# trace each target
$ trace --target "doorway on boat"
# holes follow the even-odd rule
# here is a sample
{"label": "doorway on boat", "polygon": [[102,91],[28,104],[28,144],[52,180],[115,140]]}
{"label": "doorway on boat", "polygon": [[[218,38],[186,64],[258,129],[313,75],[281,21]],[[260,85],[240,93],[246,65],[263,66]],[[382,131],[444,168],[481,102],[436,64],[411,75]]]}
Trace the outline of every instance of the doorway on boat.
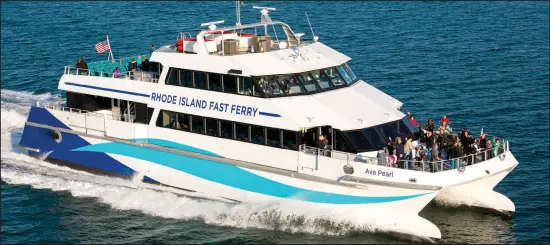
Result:
{"label": "doorway on boat", "polygon": [[321,155],[330,156],[330,152],[333,148],[333,129],[329,126],[321,126],[307,129],[302,132],[301,137],[301,144],[305,145],[305,146],[313,151],[318,148]]}

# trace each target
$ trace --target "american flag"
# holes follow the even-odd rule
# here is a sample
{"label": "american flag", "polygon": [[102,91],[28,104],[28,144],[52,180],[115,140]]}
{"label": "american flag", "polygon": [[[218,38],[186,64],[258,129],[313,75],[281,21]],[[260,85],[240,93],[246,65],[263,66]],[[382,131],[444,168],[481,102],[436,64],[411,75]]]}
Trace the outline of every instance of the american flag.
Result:
{"label": "american flag", "polygon": [[98,52],[99,53],[103,53],[109,50],[110,50],[110,46],[107,41],[107,40],[100,42],[95,45],[95,47]]}

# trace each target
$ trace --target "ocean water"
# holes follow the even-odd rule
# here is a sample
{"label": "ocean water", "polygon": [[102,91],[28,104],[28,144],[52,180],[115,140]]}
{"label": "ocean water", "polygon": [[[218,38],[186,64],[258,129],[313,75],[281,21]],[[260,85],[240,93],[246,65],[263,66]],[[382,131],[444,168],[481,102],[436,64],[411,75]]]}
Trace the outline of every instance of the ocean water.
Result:
{"label": "ocean water", "polygon": [[[13,146],[19,142],[30,104],[40,101],[61,101],[63,97],[56,87],[65,67],[84,55],[88,62],[106,59],[105,55],[97,55],[93,46],[108,34],[115,57],[146,54],[153,43],[158,46],[174,42],[179,31],[196,32],[205,21],[225,20],[228,26],[235,22],[234,2],[1,2],[1,243],[399,243],[411,241],[376,232],[354,219],[321,213],[307,213],[304,207],[290,207],[278,203],[261,205],[243,204],[234,205],[188,198],[173,193],[136,188],[132,181],[94,175],[57,166],[27,156]],[[455,129],[467,127],[477,134],[482,127],[488,134],[504,136],[510,140],[510,148],[521,164],[495,188],[516,203],[517,212],[511,220],[468,208],[457,208],[446,204],[432,203],[420,213],[440,228],[444,243],[549,243],[549,49],[549,2],[255,2],[242,7],[242,23],[260,20],[259,11],[251,9],[253,5],[277,7],[271,14],[273,19],[289,23],[295,32],[305,32],[305,38],[312,37],[304,13],[308,13],[314,31],[322,42],[351,57],[351,66],[361,78],[403,102],[403,111],[410,111],[421,121],[447,113]]]}

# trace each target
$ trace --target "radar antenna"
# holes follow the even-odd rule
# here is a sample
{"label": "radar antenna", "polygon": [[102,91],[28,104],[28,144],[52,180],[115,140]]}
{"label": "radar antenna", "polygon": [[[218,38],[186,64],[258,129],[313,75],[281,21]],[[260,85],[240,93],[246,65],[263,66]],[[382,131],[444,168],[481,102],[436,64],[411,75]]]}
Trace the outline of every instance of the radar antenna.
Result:
{"label": "radar antenna", "polygon": [[266,24],[264,25],[265,29],[265,35],[267,35],[267,24],[271,23],[272,21],[269,15],[268,14],[269,11],[275,11],[276,9],[277,8],[267,7],[253,6],[253,9],[261,9],[261,23]]}
{"label": "radar antenna", "polygon": [[221,21],[216,21],[212,22],[202,23],[201,26],[208,26],[208,27],[211,31],[216,29],[216,24],[219,24],[224,23],[224,20],[219,20]]}

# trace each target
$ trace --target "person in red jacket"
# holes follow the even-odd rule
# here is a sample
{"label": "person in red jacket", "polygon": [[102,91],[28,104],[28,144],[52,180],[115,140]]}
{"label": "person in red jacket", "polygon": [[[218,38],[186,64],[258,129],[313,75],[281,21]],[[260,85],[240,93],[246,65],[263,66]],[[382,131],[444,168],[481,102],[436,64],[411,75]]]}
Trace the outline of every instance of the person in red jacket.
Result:
{"label": "person in red jacket", "polygon": [[450,123],[450,122],[446,115],[443,115],[443,116],[440,121],[441,123],[442,121],[443,126],[451,124]]}

